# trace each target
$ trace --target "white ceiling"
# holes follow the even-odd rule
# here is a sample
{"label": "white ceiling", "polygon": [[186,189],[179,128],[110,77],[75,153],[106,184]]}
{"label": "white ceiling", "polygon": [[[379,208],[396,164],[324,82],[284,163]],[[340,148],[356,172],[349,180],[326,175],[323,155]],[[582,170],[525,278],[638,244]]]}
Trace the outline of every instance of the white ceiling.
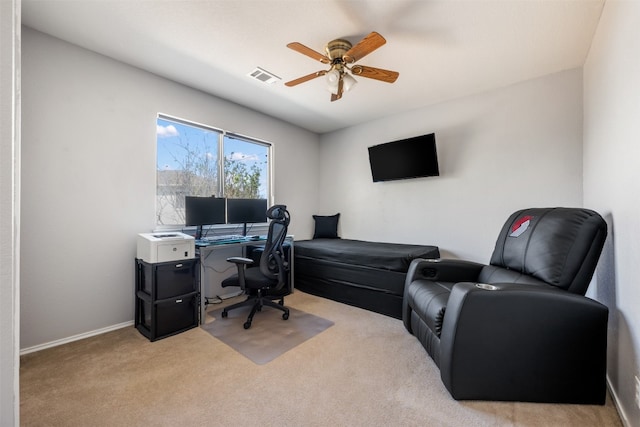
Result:
{"label": "white ceiling", "polygon": [[[433,104],[504,86],[583,65],[604,4],[602,0],[279,0],[22,0],[22,23],[35,29],[156,74],[279,118],[318,133],[322,133]],[[359,64],[398,71],[401,75],[394,84],[358,77],[358,86],[333,103],[321,77],[294,87],[285,87],[284,82],[328,67],[286,47],[287,43],[297,41],[319,52],[331,40],[344,37],[355,44],[371,31],[378,31],[388,43],[361,60]],[[268,85],[247,76],[257,65],[282,78],[280,82]]]}

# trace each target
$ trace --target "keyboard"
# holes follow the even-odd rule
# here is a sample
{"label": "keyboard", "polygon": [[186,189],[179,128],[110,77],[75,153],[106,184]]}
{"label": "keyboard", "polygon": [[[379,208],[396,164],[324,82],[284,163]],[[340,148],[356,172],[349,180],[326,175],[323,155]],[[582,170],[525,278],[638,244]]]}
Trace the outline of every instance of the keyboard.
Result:
{"label": "keyboard", "polygon": [[195,241],[196,246],[201,246],[220,245],[230,243],[235,243],[247,241],[245,237],[240,235],[220,235],[218,236],[212,236],[204,237]]}
{"label": "keyboard", "polygon": [[204,237],[200,240],[211,242],[219,242],[230,241],[245,240],[245,237],[241,235],[217,235],[219,236],[214,236]]}

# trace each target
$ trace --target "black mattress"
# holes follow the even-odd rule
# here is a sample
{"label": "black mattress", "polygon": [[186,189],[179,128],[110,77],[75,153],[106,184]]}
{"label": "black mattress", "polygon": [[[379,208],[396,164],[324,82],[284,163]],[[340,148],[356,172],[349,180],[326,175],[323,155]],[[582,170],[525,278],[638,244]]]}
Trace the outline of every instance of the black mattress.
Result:
{"label": "black mattress", "polygon": [[311,258],[393,271],[406,272],[412,260],[416,258],[439,258],[439,251],[437,247],[432,246],[401,244],[342,239],[315,239],[295,242],[295,254]]}
{"label": "black mattress", "polygon": [[400,244],[341,239],[315,239],[295,242],[294,261],[295,287],[303,291],[398,318],[402,317],[401,310],[405,276],[411,261],[416,258],[439,258],[439,247],[433,246]]}

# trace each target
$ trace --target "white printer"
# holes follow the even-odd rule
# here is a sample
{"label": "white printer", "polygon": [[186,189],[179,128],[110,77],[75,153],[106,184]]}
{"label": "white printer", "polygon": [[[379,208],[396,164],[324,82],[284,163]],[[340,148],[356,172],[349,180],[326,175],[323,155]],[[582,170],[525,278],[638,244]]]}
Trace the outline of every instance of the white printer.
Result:
{"label": "white printer", "polygon": [[195,241],[194,237],[180,232],[159,232],[157,233],[142,233],[138,234],[137,247],[137,258],[149,263],[157,263],[182,260],[195,258]]}

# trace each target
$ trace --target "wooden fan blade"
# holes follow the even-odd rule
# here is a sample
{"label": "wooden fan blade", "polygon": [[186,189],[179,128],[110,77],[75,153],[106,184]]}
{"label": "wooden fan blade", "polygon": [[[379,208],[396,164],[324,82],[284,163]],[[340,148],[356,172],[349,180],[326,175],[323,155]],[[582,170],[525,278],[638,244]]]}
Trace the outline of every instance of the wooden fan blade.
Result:
{"label": "wooden fan blade", "polygon": [[328,65],[331,61],[329,58],[322,54],[298,42],[294,42],[287,44],[287,47],[320,62]]}
{"label": "wooden fan blade", "polygon": [[331,102],[341,99],[343,92],[343,81],[341,77],[338,84],[338,90],[337,94],[332,94],[331,97]]}
{"label": "wooden fan blade", "polygon": [[365,56],[372,52],[386,43],[386,40],[378,32],[372,32],[364,38],[344,54],[343,59],[346,63],[350,64],[355,62],[361,59]]}
{"label": "wooden fan blade", "polygon": [[398,77],[399,73],[395,71],[386,70],[373,67],[356,65],[351,68],[351,73],[356,76],[359,76],[378,80],[389,83],[394,83]]}
{"label": "wooden fan blade", "polygon": [[299,78],[293,80],[285,83],[286,86],[291,87],[305,82],[324,75],[328,72],[324,70],[321,70]]}

